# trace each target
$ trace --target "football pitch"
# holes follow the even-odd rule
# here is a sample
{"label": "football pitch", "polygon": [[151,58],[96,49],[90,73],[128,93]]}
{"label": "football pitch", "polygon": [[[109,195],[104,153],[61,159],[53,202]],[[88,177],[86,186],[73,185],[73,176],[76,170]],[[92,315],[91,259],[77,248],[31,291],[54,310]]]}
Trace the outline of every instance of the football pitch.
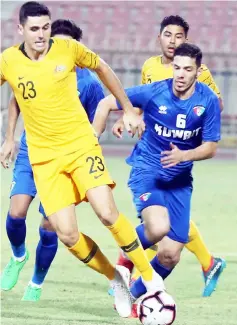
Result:
{"label": "football pitch", "polygon": [[[237,283],[236,279],[237,259],[237,161],[218,161],[214,160],[196,164],[194,171],[194,192],[192,204],[192,218],[198,225],[211,251],[217,256],[225,257],[227,263],[227,267],[222,275],[216,292],[209,298],[202,298],[203,281],[200,267],[195,257],[185,249],[182,255],[180,263],[166,281],[166,285],[169,292],[175,299],[177,304],[177,317],[174,325],[237,325]],[[112,308],[113,300],[107,294],[108,285],[107,280],[77,261],[60,243],[58,252],[44,284],[41,301],[37,303],[20,302],[24,289],[32,276],[35,254],[35,250],[38,240],[38,228],[41,217],[38,212],[38,198],[36,198],[31,206],[27,219],[27,246],[30,252],[30,258],[20,275],[19,281],[13,290],[9,292],[1,292],[1,316],[2,325],[108,325],[139,324],[139,320],[125,319],[120,319]],[[79,229],[92,237],[111,260],[115,262],[118,250],[109,232],[100,223],[87,203],[83,203],[77,210]],[[117,187],[114,191],[117,204],[120,210],[128,216],[136,226],[136,214],[132,202],[130,193],[126,185],[129,172],[129,168],[124,162],[124,158],[108,158],[107,163],[109,170],[117,183]],[[1,201],[1,268],[3,268],[10,258],[10,250],[5,230],[5,217],[8,211],[9,201],[8,197],[11,180],[11,170],[2,170]]]}

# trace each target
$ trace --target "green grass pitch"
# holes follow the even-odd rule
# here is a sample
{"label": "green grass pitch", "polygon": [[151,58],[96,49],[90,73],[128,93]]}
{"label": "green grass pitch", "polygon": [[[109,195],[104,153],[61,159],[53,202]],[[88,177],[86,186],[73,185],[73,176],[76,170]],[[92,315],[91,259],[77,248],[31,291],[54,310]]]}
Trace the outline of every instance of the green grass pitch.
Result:
{"label": "green grass pitch", "polygon": [[[227,259],[227,267],[222,276],[217,290],[211,298],[202,298],[203,281],[200,267],[194,255],[184,249],[180,263],[166,282],[167,289],[175,298],[178,310],[175,325],[237,325],[237,283],[236,279],[237,265],[237,168],[236,162],[213,161],[196,164],[194,171],[194,192],[192,204],[192,217],[199,227],[211,251]],[[42,298],[39,303],[20,302],[24,289],[31,277],[35,255],[35,250],[38,239],[38,228],[41,217],[38,212],[38,197],[31,206],[27,219],[27,245],[31,255],[29,260],[22,272],[18,284],[11,292],[2,292],[1,299],[2,325],[108,325],[139,324],[138,320],[129,320],[120,319],[112,308],[113,301],[107,294],[108,285],[106,279],[87,268],[79,262],[60,244],[58,253],[53,263],[43,288]],[[115,262],[117,255],[117,247],[110,234],[100,223],[88,205],[84,203],[77,210],[79,229],[93,237],[110,259]],[[129,167],[125,165],[123,158],[108,158],[107,162],[109,169],[117,184],[114,192],[117,204],[120,210],[130,217],[136,226],[135,210],[126,184],[129,172]],[[2,170],[1,231],[1,267],[3,268],[10,258],[10,249],[5,230],[5,217],[8,210],[9,202],[8,196],[11,180],[11,170]]]}

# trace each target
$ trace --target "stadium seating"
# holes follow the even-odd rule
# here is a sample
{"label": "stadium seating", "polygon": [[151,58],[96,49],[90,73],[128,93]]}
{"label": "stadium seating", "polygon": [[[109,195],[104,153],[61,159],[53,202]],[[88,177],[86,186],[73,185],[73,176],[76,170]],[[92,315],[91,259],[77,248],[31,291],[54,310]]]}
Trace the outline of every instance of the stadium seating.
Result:
{"label": "stadium seating", "polygon": [[[237,1],[107,1],[68,1],[64,2],[46,1],[51,11],[53,19],[62,18],[73,19],[83,29],[83,42],[90,48],[98,52],[116,71],[125,86],[131,86],[140,82],[140,70],[142,65],[147,58],[159,52],[157,37],[159,33],[159,24],[164,17],[173,14],[178,14],[184,17],[190,24],[189,40],[200,46],[205,55],[205,62],[214,73],[216,80],[224,94],[226,115],[223,116],[223,129],[227,139],[232,138],[229,142],[236,145],[236,140],[231,142],[236,136],[236,114],[232,104],[236,93],[237,67],[237,43],[236,39],[237,21]],[[2,17],[1,24],[2,36],[1,49],[6,48],[21,40],[17,32],[18,16],[20,4],[16,1],[12,1],[10,6],[6,1],[2,3]],[[233,119],[227,114],[233,114]]]}
{"label": "stadium seating", "polygon": [[[48,2],[49,7],[53,10],[53,18],[66,17],[73,19],[84,29],[84,42],[91,45],[98,50],[105,50],[109,49],[125,51],[156,51],[156,45],[155,39],[159,31],[159,23],[164,16],[172,14],[180,14],[190,22],[190,40],[194,41],[202,47],[206,53],[232,53],[237,51],[236,34],[233,29],[237,28],[237,2],[225,1],[195,1],[155,2],[151,1],[143,2],[137,2],[131,1],[125,2],[113,1],[107,2],[87,1],[73,2],[68,1],[60,4],[53,2]],[[2,44],[3,48],[7,47],[11,41],[16,39],[14,34],[15,29],[11,27],[17,24],[19,5],[16,3],[10,20],[8,14],[6,20],[2,19],[2,26],[4,38]]]}

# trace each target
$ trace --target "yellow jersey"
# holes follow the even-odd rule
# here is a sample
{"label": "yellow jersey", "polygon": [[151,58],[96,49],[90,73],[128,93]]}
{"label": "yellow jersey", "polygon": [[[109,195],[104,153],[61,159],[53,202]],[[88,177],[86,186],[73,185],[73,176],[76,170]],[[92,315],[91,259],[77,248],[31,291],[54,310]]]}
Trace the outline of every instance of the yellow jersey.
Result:
{"label": "yellow jersey", "polygon": [[27,57],[23,50],[23,45],[19,45],[8,48],[1,55],[1,78],[2,82],[7,81],[10,85],[14,93],[22,114],[26,133],[30,160],[32,164],[48,161],[67,154],[78,151],[83,154],[94,145],[99,143],[89,122],[87,116],[77,95],[77,88],[75,66],[84,67],[95,69],[98,65],[99,61],[99,57],[82,44],[74,40],[68,40],[53,38],[50,41],[50,47],[48,52],[42,60],[38,61],[33,61]]}
{"label": "yellow jersey", "polygon": [[[162,64],[162,56],[154,56],[145,61],[145,62],[142,68],[142,84],[153,83],[151,82],[159,81],[171,78],[173,77],[173,73],[172,66],[166,67],[166,66]],[[207,66],[203,64],[201,65],[202,71],[197,80],[206,84],[216,93],[219,98],[221,97],[220,92],[217,86],[214,81],[210,71],[207,67]]]}

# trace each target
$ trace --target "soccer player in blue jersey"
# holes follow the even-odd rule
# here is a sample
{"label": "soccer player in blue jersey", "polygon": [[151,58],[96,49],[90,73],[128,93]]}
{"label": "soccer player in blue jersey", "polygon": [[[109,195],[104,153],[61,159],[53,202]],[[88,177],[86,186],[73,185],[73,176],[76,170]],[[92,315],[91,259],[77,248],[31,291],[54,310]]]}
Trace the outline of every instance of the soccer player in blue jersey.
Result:
{"label": "soccer player in blue jersey", "polygon": [[[135,205],[139,216],[144,222],[137,227],[137,232],[144,249],[151,247],[154,243],[160,242],[157,256],[151,262],[153,268],[165,279],[172,271],[179,261],[181,252],[188,239],[191,197],[193,188],[192,183],[192,172],[193,162],[211,158],[215,155],[217,144],[220,139],[220,105],[217,95],[206,85],[197,81],[200,71],[202,56],[201,50],[195,45],[184,43],[175,49],[173,65],[173,78],[127,89],[126,92],[133,105],[138,111],[143,110],[146,129],[127,161],[132,167],[128,184],[132,192]],[[99,137],[104,130],[109,112],[120,109],[120,105],[113,96],[108,96],[99,103],[93,125]],[[131,287],[132,296],[136,299],[147,291],[139,278]]]}
{"label": "soccer player in blue jersey", "polygon": [[[33,176],[32,168],[29,161],[25,130],[20,141],[19,152],[15,164],[10,196],[10,206],[6,222],[6,229],[12,250],[12,258],[5,268],[2,275],[1,282],[1,286],[2,290],[10,290],[14,287],[18,280],[19,274],[27,261],[29,256],[25,243],[26,233],[26,216],[30,205],[36,194],[36,189]],[[39,211],[44,215],[39,230],[40,240],[37,246],[34,273],[22,299],[26,301],[39,301],[42,290],[41,288],[58,248],[58,240],[57,236],[46,217],[42,206],[40,205]],[[78,95],[91,123],[92,123],[97,105],[104,96],[103,88],[97,78],[90,70],[77,68],[77,83]],[[51,36],[63,38],[72,38],[80,41],[82,37],[82,31],[72,20],[66,20],[60,19],[53,22]],[[12,97],[9,104],[14,111],[16,107],[15,98]]]}

